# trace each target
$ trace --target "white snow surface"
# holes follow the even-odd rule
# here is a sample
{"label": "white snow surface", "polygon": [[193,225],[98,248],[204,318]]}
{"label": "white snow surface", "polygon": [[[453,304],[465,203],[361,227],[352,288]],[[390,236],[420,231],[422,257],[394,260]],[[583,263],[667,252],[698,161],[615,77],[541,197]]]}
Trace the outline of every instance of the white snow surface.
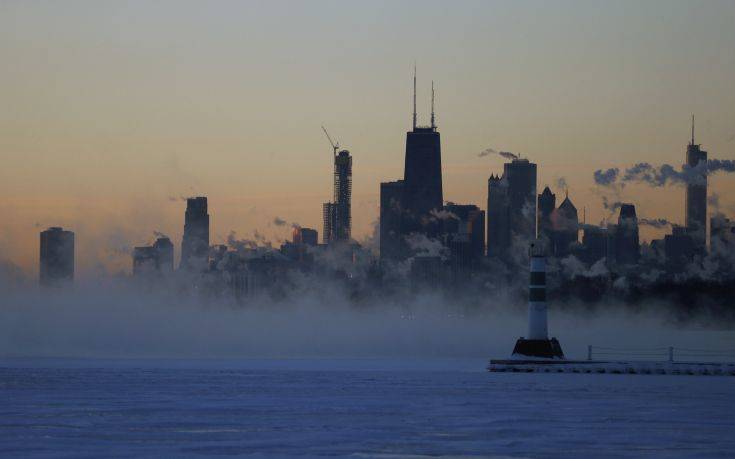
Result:
{"label": "white snow surface", "polygon": [[414,457],[419,456],[544,457],[735,457],[735,385],[731,377],[585,374],[488,373],[485,359],[376,359],[114,360],[0,359],[0,455],[16,457],[69,457],[294,456]]}

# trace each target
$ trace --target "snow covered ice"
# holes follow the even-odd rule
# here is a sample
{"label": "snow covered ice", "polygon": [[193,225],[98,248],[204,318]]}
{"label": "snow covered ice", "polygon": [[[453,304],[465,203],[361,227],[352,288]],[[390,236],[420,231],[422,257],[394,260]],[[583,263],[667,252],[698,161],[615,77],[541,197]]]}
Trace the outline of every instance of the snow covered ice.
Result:
{"label": "snow covered ice", "polygon": [[543,457],[732,457],[735,453],[735,386],[731,377],[689,376],[566,374],[496,374],[485,372],[485,359],[426,359],[100,360],[7,359],[0,362],[0,455],[17,457],[80,456],[218,456],[222,455],[399,457],[413,455]]}

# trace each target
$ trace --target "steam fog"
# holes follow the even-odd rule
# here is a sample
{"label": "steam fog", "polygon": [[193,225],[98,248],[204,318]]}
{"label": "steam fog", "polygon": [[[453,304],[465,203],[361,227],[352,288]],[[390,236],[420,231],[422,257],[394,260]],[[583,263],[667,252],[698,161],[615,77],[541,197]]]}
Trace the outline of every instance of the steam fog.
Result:
{"label": "steam fog", "polygon": [[[5,268],[2,279],[2,290],[6,292],[0,314],[0,355],[7,357],[223,358],[242,357],[460,357],[483,358],[509,355],[516,337],[526,334],[526,305],[504,291],[485,297],[473,296],[454,299],[449,295],[434,293],[355,301],[338,285],[302,286],[297,294],[284,299],[261,297],[242,305],[227,298],[207,298],[194,292],[177,292],[174,284],[164,288],[136,283],[126,278],[93,278],[68,289],[42,290],[16,272]],[[717,349],[730,347],[735,340],[735,332],[701,328],[695,319],[684,329],[676,325],[663,304],[645,304],[636,312],[611,304],[602,304],[593,311],[584,312],[570,304],[552,304],[550,310],[550,333],[560,338],[568,357],[586,357],[586,345],[641,347],[671,346]],[[702,317],[702,323],[709,323],[712,318]]]}

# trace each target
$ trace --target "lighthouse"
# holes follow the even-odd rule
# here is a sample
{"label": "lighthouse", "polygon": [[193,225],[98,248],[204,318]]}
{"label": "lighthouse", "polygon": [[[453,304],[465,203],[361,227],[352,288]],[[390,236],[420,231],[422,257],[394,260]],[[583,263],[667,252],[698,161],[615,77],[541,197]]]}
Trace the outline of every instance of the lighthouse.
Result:
{"label": "lighthouse", "polygon": [[541,358],[564,359],[564,355],[557,339],[548,337],[547,307],[546,298],[546,257],[540,245],[532,244],[529,251],[530,265],[528,312],[528,335],[518,339],[513,351],[513,357],[522,359],[529,358]]}

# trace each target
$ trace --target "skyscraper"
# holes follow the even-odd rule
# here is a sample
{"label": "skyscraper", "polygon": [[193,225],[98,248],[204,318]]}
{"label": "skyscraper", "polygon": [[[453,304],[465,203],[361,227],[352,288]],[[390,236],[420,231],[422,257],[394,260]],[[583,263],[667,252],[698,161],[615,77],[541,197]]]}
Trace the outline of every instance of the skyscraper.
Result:
{"label": "skyscraper", "polygon": [[380,256],[381,260],[396,260],[403,257],[402,223],[403,180],[381,183],[380,188]]}
{"label": "skyscraper", "polygon": [[185,214],[184,234],[183,235],[180,268],[194,267],[206,268],[209,252],[209,243],[210,239],[208,206],[206,197],[195,197],[187,199],[187,208]]}
{"label": "skyscraper", "polygon": [[40,233],[40,252],[39,281],[42,286],[56,286],[64,283],[73,281],[74,277],[75,247],[75,240],[73,232],[64,230],[60,227],[52,227]]}
{"label": "skyscraper", "polygon": [[510,222],[512,234],[529,243],[536,239],[536,231],[537,165],[526,159],[517,158],[508,163],[504,164],[504,177],[508,182],[508,194],[510,209]]}
{"label": "skyscraper", "polygon": [[639,230],[635,206],[632,204],[622,204],[618,220],[618,224],[613,228],[613,246],[615,262],[620,265],[632,265],[637,263],[640,255]]}
{"label": "skyscraper", "polygon": [[538,217],[537,226],[539,238],[543,240],[547,247],[551,247],[553,244],[553,232],[552,215],[556,207],[556,197],[547,185],[539,196],[538,194]]}
{"label": "skyscraper", "polygon": [[574,244],[578,242],[579,223],[577,210],[567,195],[564,200],[557,209],[553,212],[552,218],[553,226],[553,242],[554,250],[553,252],[556,257],[563,257],[570,254]]}
{"label": "skyscraper", "polygon": [[509,163],[505,163],[502,177],[491,176],[488,181],[488,256],[505,257],[508,253],[509,248],[516,242],[525,247],[536,239],[536,203],[537,199],[536,188],[536,164],[530,162],[526,159],[515,158]]}
{"label": "skyscraper", "polygon": [[487,224],[487,255],[490,257],[496,257],[503,258],[507,255],[510,245],[510,211],[508,191],[508,183],[505,178],[501,178],[495,175],[491,175],[488,180]]}
{"label": "skyscraper", "polygon": [[348,150],[342,150],[334,156],[334,191],[333,202],[323,204],[324,229],[323,233],[324,243],[335,241],[349,241],[351,237],[351,202],[352,180],[352,158]]}
{"label": "skyscraper", "polygon": [[174,257],[174,250],[173,245],[168,237],[159,237],[152,246],[145,246],[135,247],[133,253],[133,276],[149,275],[153,273],[167,273],[173,271]]}
{"label": "skyscraper", "polygon": [[686,232],[691,235],[695,245],[698,250],[703,250],[706,245],[707,196],[707,177],[706,170],[707,152],[702,150],[700,144],[695,144],[694,135],[694,117],[692,117],[692,137],[687,149],[685,167],[701,169],[701,173],[696,175],[694,179],[688,183],[686,188],[685,215]]}
{"label": "skyscraper", "polygon": [[414,93],[413,130],[407,133],[405,155],[403,189],[403,234],[421,233],[431,237],[437,236],[438,228],[430,217],[431,211],[441,209],[443,201],[440,135],[435,124],[434,107],[434,91],[432,82],[432,109],[430,126],[417,126],[416,103],[416,75],[414,71]]}

